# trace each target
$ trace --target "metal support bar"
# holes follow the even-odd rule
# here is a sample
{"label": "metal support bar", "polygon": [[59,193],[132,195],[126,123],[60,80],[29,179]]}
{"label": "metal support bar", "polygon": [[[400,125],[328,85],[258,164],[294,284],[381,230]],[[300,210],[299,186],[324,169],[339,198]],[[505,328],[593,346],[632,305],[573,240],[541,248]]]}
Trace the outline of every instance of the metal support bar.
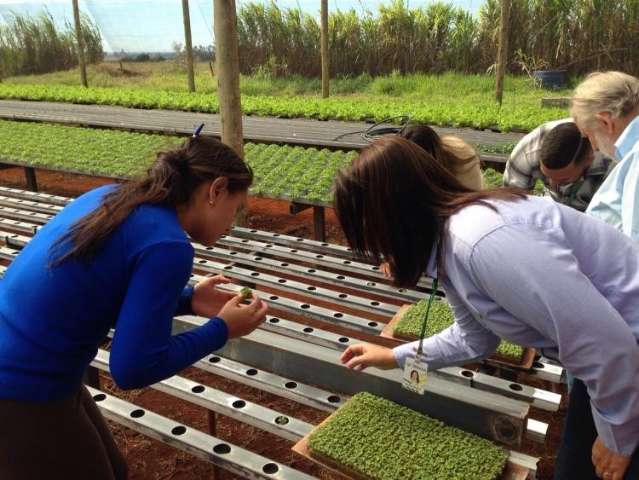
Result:
{"label": "metal support bar", "polygon": [[202,460],[212,463],[241,477],[255,479],[259,478],[272,479],[311,480],[313,477],[227,442],[215,437],[186,426],[103,392],[89,387],[90,392],[104,416],[111,420],[162,442],[189,453]]}
{"label": "metal support bar", "polygon": [[313,383],[327,389],[352,394],[365,390],[440,419],[446,423],[509,445],[519,445],[526,430],[525,421],[529,411],[528,403],[506,398],[496,394],[467,387],[436,376],[431,377],[424,397],[412,393],[400,387],[402,374],[399,370],[385,371],[369,368],[364,374],[346,369],[340,362],[334,350],[258,329],[246,337],[229,341],[220,352],[224,357],[270,370],[282,375]]}
{"label": "metal support bar", "polygon": [[[313,428],[311,424],[291,417],[276,411],[228,394],[218,390],[176,375],[151,386],[153,388],[181,399],[258,428],[294,442],[299,440],[311,432]],[[91,365],[109,373],[109,364],[110,352],[103,350],[99,350]]]}
{"label": "metal support bar", "polygon": [[0,205],[6,206],[8,207],[26,210],[55,215],[61,211],[63,207],[57,205],[41,203],[37,201],[8,197],[0,194]]}
{"label": "metal support bar", "polygon": [[36,174],[34,167],[24,167],[25,178],[27,187],[30,191],[37,192],[38,188]]}
{"label": "metal support bar", "polygon": [[[263,267],[268,270],[284,271],[308,278],[312,278],[321,282],[356,290],[366,294],[380,295],[395,301],[399,300],[414,303],[424,298],[424,292],[403,288],[399,288],[383,283],[374,282],[356,277],[307,267],[277,260],[218,247],[208,247],[195,243],[193,243],[198,259],[202,257],[207,259],[231,261],[250,266]],[[23,210],[0,205],[0,227],[4,226],[13,231],[17,230],[21,233],[35,233],[38,227],[49,221],[53,215],[27,210]],[[393,308],[385,312],[392,315],[397,310]],[[19,221],[14,224],[14,219]]]}
{"label": "metal support bar", "polygon": [[39,226],[32,223],[28,223],[23,221],[0,218],[0,228],[12,231],[18,232],[21,234],[27,234],[31,235],[35,234]]}
{"label": "metal support bar", "polygon": [[316,409],[328,412],[332,412],[341,406],[349,397],[305,384],[298,381],[259,369],[252,366],[213,354],[207,358],[193,365],[203,370],[248,386],[253,387]]}
{"label": "metal support bar", "polygon": [[527,438],[538,443],[544,443],[545,441],[549,426],[547,423],[542,422],[529,418],[527,422]]}
{"label": "metal support bar", "polygon": [[73,200],[71,198],[38,192],[16,189],[8,187],[0,186],[0,194],[8,197],[12,197],[35,201],[39,201],[60,206],[65,206]]}
{"label": "metal support bar", "polygon": [[[238,248],[254,252],[260,252],[270,256],[275,256],[281,258],[290,259],[345,271],[374,278],[381,282],[389,283],[389,281],[381,271],[380,267],[352,260],[328,256],[294,248],[284,247],[272,244],[254,241],[246,238],[242,239],[231,236],[222,236],[216,244],[230,248]],[[432,287],[432,280],[423,276],[418,286],[427,289]]]}
{"label": "metal support bar", "polygon": [[[308,303],[303,303],[283,297],[256,290],[256,294],[268,301],[273,308],[277,309],[312,319],[323,321],[329,323],[354,329],[375,335],[378,335],[382,328],[383,324],[352,315],[324,308]],[[218,288],[236,292],[240,290],[240,286],[232,285],[222,285]],[[195,276],[191,278],[194,282],[203,277]]]}
{"label": "metal support bar", "polygon": [[[232,261],[236,263],[278,272],[286,272],[300,277],[311,278],[320,282],[356,290],[366,294],[372,294],[387,297],[391,300],[398,301],[416,302],[424,298],[425,293],[414,290],[399,288],[383,283],[378,283],[340,273],[336,273],[272,259],[259,255],[245,253],[218,247],[207,247],[194,243],[194,247],[197,257],[219,260]],[[5,214],[0,208],[0,215]]]}
{"label": "metal support bar", "polygon": [[313,297],[339,305],[383,316],[393,316],[399,310],[398,306],[354,295],[345,294],[338,291],[316,286],[290,279],[280,277],[266,273],[258,272],[233,265],[224,264],[204,259],[195,259],[194,268],[219,273],[223,273],[230,278],[236,278],[243,281],[301,295]]}
{"label": "metal support bar", "polygon": [[0,215],[7,219],[11,219],[35,223],[33,224],[43,225],[47,223],[54,216],[47,214],[31,211],[27,211],[4,206],[0,206]]}
{"label": "metal support bar", "polygon": [[353,258],[352,250],[347,247],[339,245],[296,237],[278,233],[246,228],[236,227],[231,231],[233,235],[239,237],[253,239],[268,243],[272,243],[290,247],[291,246],[299,247],[301,243],[305,249],[315,251],[319,253],[325,253],[329,255],[339,256],[349,258]]}
{"label": "metal support bar", "polygon": [[321,242],[325,242],[326,238],[325,212],[325,208],[320,206],[313,206],[314,232],[314,240]]}
{"label": "metal support bar", "polygon": [[298,203],[296,202],[291,202],[289,205],[289,213],[292,215],[296,215],[312,207],[310,206],[312,205]]}
{"label": "metal support bar", "polygon": [[534,375],[538,378],[555,383],[565,383],[566,373],[563,367],[543,357],[542,357],[534,361],[531,373],[530,374]]}

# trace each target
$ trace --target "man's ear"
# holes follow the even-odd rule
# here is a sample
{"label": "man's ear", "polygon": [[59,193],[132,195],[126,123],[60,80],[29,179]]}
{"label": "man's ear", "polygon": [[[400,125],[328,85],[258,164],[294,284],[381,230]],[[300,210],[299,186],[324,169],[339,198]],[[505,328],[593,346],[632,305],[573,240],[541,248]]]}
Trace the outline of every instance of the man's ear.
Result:
{"label": "man's ear", "polygon": [[208,203],[213,206],[219,199],[221,194],[227,190],[228,184],[228,179],[225,177],[219,177],[211,182],[208,193]]}
{"label": "man's ear", "polygon": [[602,112],[595,114],[595,118],[598,124],[602,131],[608,135],[613,135],[614,133],[615,127],[614,123],[613,118],[610,112]]}

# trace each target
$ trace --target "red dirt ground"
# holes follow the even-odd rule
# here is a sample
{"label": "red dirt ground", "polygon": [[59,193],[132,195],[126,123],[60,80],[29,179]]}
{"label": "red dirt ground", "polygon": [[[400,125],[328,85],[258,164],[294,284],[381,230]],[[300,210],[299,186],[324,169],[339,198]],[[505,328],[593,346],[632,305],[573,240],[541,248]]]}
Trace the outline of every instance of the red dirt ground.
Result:
{"label": "red dirt ground", "polygon": [[[240,478],[199,459],[111,422],[110,423],[115,437],[129,464],[131,480],[188,480],[192,479],[227,480]],[[221,415],[217,415],[214,435],[220,438],[325,480],[342,480],[339,476],[328,472],[298,457],[290,451],[291,443],[276,436]],[[101,373],[101,388],[118,396],[150,410],[202,431],[210,431],[207,410],[150,388],[124,392],[116,388],[108,375]],[[190,367],[181,374],[190,379],[314,424],[321,422],[328,414]],[[287,202],[261,199],[250,199],[248,221],[250,227],[308,238],[312,238],[313,228],[312,210],[305,211],[295,216],[289,215]],[[535,412],[534,418],[551,423],[546,445],[542,445],[526,442],[523,451],[541,457],[538,473],[539,480],[550,480],[553,475],[553,464],[564,414],[565,404],[559,413]],[[38,171],[38,183],[41,191],[61,195],[76,196],[88,190],[107,183],[112,180],[76,175]],[[25,188],[23,170],[16,168],[0,170],[0,185]],[[327,208],[327,241],[344,244],[344,238],[333,212]]]}

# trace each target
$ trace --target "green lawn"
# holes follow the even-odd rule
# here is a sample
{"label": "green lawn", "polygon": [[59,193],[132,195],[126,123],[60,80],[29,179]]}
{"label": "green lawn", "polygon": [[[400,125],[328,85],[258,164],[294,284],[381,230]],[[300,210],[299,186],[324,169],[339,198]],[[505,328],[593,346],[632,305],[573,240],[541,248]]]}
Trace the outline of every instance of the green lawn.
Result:
{"label": "green lawn", "polygon": [[[528,77],[507,77],[502,108],[493,100],[494,78],[488,75],[467,75],[448,73],[441,75],[393,75],[375,78],[368,76],[334,80],[332,84],[333,97],[321,99],[319,80],[298,77],[272,78],[265,76],[243,77],[241,81],[243,107],[246,114],[325,119],[356,120],[380,120],[399,115],[410,115],[413,120],[441,126],[469,126],[477,128],[497,128],[501,130],[530,130],[541,123],[566,116],[566,110],[559,108],[541,109],[539,100],[545,96],[570,94],[568,90],[552,93],[536,88]],[[171,62],[144,64],[125,64],[123,74],[116,64],[103,64],[89,68],[89,90],[78,87],[78,74],[75,70],[43,75],[6,78],[0,86],[0,98],[104,104],[143,108],[160,108],[214,113],[218,111],[216,84],[205,63],[197,66],[197,80],[198,92],[191,94],[186,90],[186,76],[183,70]]]}

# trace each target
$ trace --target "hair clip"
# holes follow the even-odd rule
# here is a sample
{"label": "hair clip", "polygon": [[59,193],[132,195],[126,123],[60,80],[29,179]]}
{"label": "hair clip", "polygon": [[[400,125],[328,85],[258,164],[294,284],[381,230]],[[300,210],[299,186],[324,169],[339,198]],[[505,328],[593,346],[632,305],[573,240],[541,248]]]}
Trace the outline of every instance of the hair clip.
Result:
{"label": "hair clip", "polygon": [[200,137],[199,136],[204,127],[204,123],[201,123],[196,129],[192,136],[194,138]]}

